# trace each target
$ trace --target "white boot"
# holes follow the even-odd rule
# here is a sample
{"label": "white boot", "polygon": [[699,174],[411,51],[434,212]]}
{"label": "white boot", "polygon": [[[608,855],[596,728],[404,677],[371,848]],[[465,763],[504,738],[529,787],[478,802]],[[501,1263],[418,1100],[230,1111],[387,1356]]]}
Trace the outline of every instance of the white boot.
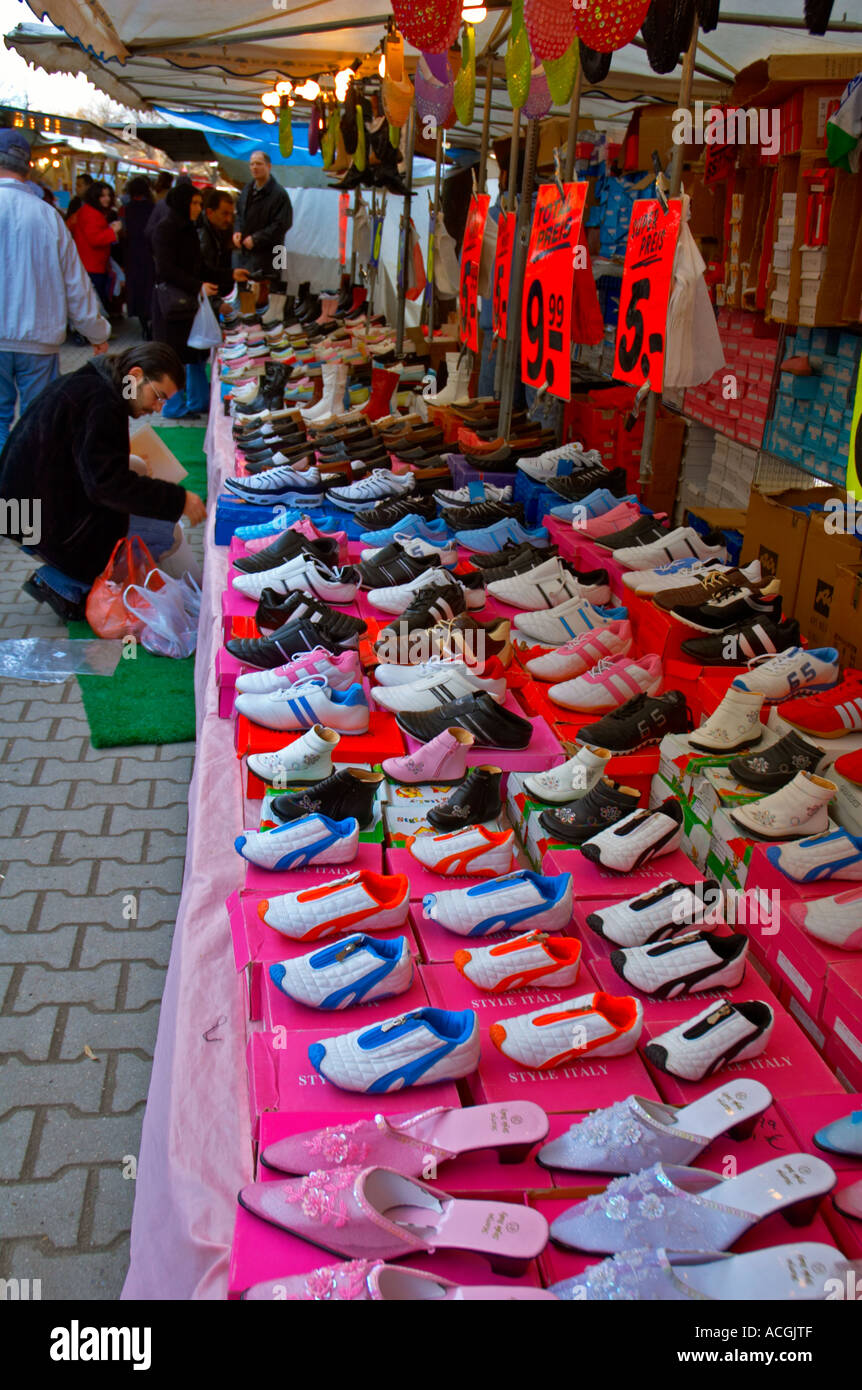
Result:
{"label": "white boot", "polygon": [[266,313],[262,320],[262,325],[264,328],[273,326],[282,322],[284,318],[286,302],[286,294],[270,294]]}
{"label": "white boot", "polygon": [[459,385],[460,381],[458,365],[459,361],[459,353],[446,353],[445,357],[447,369],[447,379],[446,386],[434,396],[430,398],[432,405],[446,405],[454,403],[459,397]]}
{"label": "white boot", "polygon": [[837,790],[837,784],[809,772],[800,772],[783,788],[754,802],[734,808],[731,813],[733,820],[747,832],[758,838],[772,840],[801,839],[820,835],[829,830],[828,805]]}
{"label": "white boot", "polygon": [[316,724],[301,736],[277,752],[248,755],[248,769],[273,786],[285,787],[318,782],[332,775],[332,752],[340,741],[339,733],[320,724]]}
{"label": "white boot", "polygon": [[733,754],[754,746],[760,742],[763,730],[760,715],[764,699],[762,694],[739,689],[731,685],[722,701],[705,723],[688,737],[689,744],[694,749],[717,754]]}
{"label": "white boot", "polygon": [[553,804],[561,804],[582,798],[601,778],[611,755],[606,749],[593,750],[581,747],[575,755],[562,765],[543,772],[528,775],[523,778],[525,787],[542,801]]}
{"label": "white boot", "polygon": [[343,400],[348,378],[348,366],[340,362],[325,362],[322,367],[323,391],[321,398],[316,404],[300,410],[304,423],[322,425],[334,417],[342,417],[345,413]]}

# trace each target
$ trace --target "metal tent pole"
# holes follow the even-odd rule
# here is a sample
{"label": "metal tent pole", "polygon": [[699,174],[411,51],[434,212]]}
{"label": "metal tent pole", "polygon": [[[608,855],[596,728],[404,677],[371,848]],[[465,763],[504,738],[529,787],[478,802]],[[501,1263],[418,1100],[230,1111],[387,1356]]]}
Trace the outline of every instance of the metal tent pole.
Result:
{"label": "metal tent pole", "polygon": [[494,60],[490,56],[486,63],[485,74],[485,89],[477,186],[478,192],[483,194],[486,190],[486,175],[489,141],[491,103],[494,75]]}
{"label": "metal tent pole", "polygon": [[396,325],[396,357],[400,358],[403,354],[406,305],[406,286],[408,271],[408,259],[410,252],[410,225],[415,137],[415,106],[411,106],[405,152],[405,189],[401,233],[401,261],[402,271],[401,282],[398,286],[398,299]]}
{"label": "metal tent pole", "polygon": [[508,315],[509,329],[502,371],[499,428],[500,435],[507,437],[510,430],[515,388],[515,377],[520,356],[520,323],[524,273],[532,210],[532,199],[539,135],[539,122],[531,119],[528,123],[524,168],[511,274]]}
{"label": "metal tent pole", "polygon": [[563,168],[563,182],[570,182],[573,176],[576,154],[577,136],[582,90],[583,75],[581,66],[579,61],[571,99],[568,124],[566,152]]}
{"label": "metal tent pole", "polygon": [[[435,244],[434,248],[435,252],[434,260],[436,260],[437,220],[440,210],[441,181],[443,152],[443,129],[438,126],[436,137],[434,193],[433,198],[434,224],[433,235]],[[435,289],[433,267],[432,263],[432,274],[428,307],[428,341],[430,350],[433,338],[435,315]]]}
{"label": "metal tent pole", "polygon": [[[520,108],[513,109],[507,187],[505,198],[505,209],[510,212],[514,210],[516,198],[516,182],[518,159],[520,144]],[[500,398],[506,352],[506,340],[500,340],[497,345],[495,366],[494,395]]]}

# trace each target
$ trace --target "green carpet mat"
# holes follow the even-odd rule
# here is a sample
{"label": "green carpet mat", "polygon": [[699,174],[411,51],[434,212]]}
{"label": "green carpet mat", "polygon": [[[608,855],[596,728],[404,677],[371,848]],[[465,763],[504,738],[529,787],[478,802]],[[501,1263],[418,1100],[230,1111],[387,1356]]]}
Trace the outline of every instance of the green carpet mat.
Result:
{"label": "green carpet mat", "polygon": [[[145,651],[138,643],[134,659],[121,659],[112,677],[77,676],[89,725],[92,745],[96,748],[147,744],[151,745],[190,741],[195,739],[194,655],[181,661],[157,656]],[[183,485],[206,499],[206,463],[203,453],[205,428],[190,427],[164,427],[156,431],[188,472]],[[94,635],[86,622],[68,623],[69,637],[86,638]]]}

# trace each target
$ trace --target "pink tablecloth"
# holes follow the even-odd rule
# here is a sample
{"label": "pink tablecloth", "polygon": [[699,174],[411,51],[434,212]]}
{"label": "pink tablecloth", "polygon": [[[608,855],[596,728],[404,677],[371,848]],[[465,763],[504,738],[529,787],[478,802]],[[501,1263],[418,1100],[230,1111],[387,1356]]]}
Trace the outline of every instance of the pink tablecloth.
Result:
{"label": "pink tablecloth", "polygon": [[194,774],[190,789],[187,851],[182,894],[166,981],[139,1158],[131,1240],[131,1260],[122,1298],[164,1300],[225,1297],[237,1190],[253,1176],[245,1060],[245,1030],[240,983],[234,964],[224,900],[240,884],[242,864],[231,843],[244,825],[240,770],[233,745],[233,722],[219,719],[214,664],[222,639],[221,595],[226,582],[228,551],[213,544],[215,503],[225,472],[233,471],[230,423],[223,417],[215,384],[206,444],[209,500],[202,611],[195,671],[197,742]]}

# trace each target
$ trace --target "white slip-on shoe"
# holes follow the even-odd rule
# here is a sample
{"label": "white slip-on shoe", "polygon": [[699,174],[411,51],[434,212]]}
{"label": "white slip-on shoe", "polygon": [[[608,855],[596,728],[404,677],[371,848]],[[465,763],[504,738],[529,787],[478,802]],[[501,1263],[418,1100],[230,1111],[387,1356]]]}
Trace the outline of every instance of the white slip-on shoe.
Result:
{"label": "white slip-on shoe", "polygon": [[423,899],[423,916],[460,936],[481,937],[503,931],[558,932],[567,926],[572,917],[573,895],[571,874],[544,877],[528,870],[518,870],[501,878],[465,889],[453,889],[426,895]]}
{"label": "white slip-on shoe", "polygon": [[492,581],[488,584],[488,593],[500,601],[524,611],[554,609],[570,600],[588,600],[597,606],[611,602],[611,591],[608,584],[584,584],[578,581],[555,556],[550,560],[543,562],[534,570],[500,580]]}
{"label": "white slip-on shoe", "polygon": [[784,909],[794,923],[815,938],[839,949],[854,951],[862,950],[862,887],[845,890],[835,895],[804,902],[790,902]]}
{"label": "white slip-on shoe", "polygon": [[248,831],[236,838],[235,847],[242,857],[258,867],[275,871],[304,868],[311,865],[348,863],[355,858],[358,850],[358,823],[353,817],[337,822],[316,813],[262,832]]}
{"label": "white slip-on shoe", "polygon": [[321,646],[311,652],[299,654],[283,665],[269,669],[241,672],[236,679],[236,689],[238,693],[266,694],[291,687],[309,679],[321,678],[330,689],[343,690],[362,680],[363,673],[357,652],[352,650],[335,655]]}
{"label": "white slip-on shoe", "polygon": [[405,845],[417,861],[434,872],[449,877],[465,876],[494,877],[508,873],[511,867],[515,846],[514,831],[491,831],[480,824],[447,834],[412,836],[406,838]]}
{"label": "white slip-on shoe", "polygon": [[258,903],[258,913],[264,922],[282,935],[298,941],[317,941],[338,936],[362,926],[373,927],[375,931],[387,931],[404,926],[409,916],[409,883],[406,875],[383,875],[365,869],[316,886],[266,899]]}
{"label": "white slip-on shoe", "polygon": [[617,973],[629,987],[658,999],[678,998],[696,992],[734,988],[743,981],[749,938],[739,933],[724,937],[702,932],[686,933],[668,941],[616,950],[611,953],[610,960]]}
{"label": "white slip-on shoe", "polygon": [[526,789],[540,800],[552,804],[563,804],[582,797],[601,780],[611,756],[609,750],[581,747],[576,754],[560,766],[541,772],[522,775],[522,781]]}
{"label": "white slip-on shoe", "polygon": [[633,1095],[584,1117],[563,1134],[543,1146],[535,1157],[542,1167],[618,1175],[637,1172],[656,1162],[690,1164],[715,1140],[724,1135],[737,1141],[751,1136],[759,1116],[772,1104],[773,1098],[767,1087],[757,1080],[742,1078],[734,1084],[732,1094],[723,1085],[685,1106],[680,1107]]}
{"label": "white slip-on shoe", "polygon": [[472,1010],[458,1011],[424,1008],[315,1043],[309,1047],[309,1059],[320,1075],[342,1089],[380,1095],[412,1085],[424,1085],[463,1078],[475,1071],[479,1061],[480,1037],[477,1015]]}
{"label": "white slip-on shoe", "polygon": [[683,1080],[699,1081],[713,1074],[728,1063],[744,1062],[761,1054],[768,1045],[775,1019],[773,1011],[765,1002],[754,1000],[736,1004],[726,1001],[708,1006],[700,1013],[656,1037],[645,1045],[644,1056],[661,1071]]}
{"label": "white slip-on shoe", "polygon": [[612,607],[600,608],[588,600],[572,599],[554,609],[529,612],[518,616],[512,628],[513,639],[529,646],[538,644],[549,647],[559,647],[592,630],[606,628],[613,622],[627,620],[628,614],[626,608]]}
{"label": "white slip-on shoe", "polygon": [[657,654],[649,653],[634,660],[629,657],[601,660],[589,671],[573,679],[549,686],[548,695],[553,702],[566,708],[587,713],[606,713],[618,708],[632,697],[644,693],[652,695],[658,693],[663,677],[661,658]]}
{"label": "white slip-on shoe", "polygon": [[412,683],[372,688],[372,697],[379,706],[392,712],[429,710],[465,696],[485,691],[500,703],[506,698],[506,680],[478,676],[460,660],[442,660],[427,663],[429,673]]}
{"label": "white slip-on shoe", "polygon": [[640,868],[655,857],[671,852],[679,846],[683,831],[683,812],[676,798],[667,798],[657,809],[640,808],[592,837],[580,846],[581,852],[593,862],[617,872],[631,872]]}
{"label": "white slip-on shoe", "polygon": [[806,771],[801,771],[784,787],[749,804],[736,807],[730,811],[731,818],[748,835],[759,839],[778,840],[796,839],[823,834],[829,830],[828,806],[838,790],[836,783]]}
{"label": "white slip-on shoe", "polygon": [[414,974],[414,965],[407,937],[400,936],[384,941],[360,933],[348,936],[301,957],[269,965],[269,974],[277,988],[292,1000],[320,1010],[338,1010],[404,993],[411,987]]}
{"label": "white slip-on shoe", "polygon": [[538,983],[556,989],[568,988],[576,982],[580,963],[581,943],[574,938],[549,936],[541,932],[532,932],[488,947],[457,950],[453,961],[463,977],[478,988],[491,993],[506,993]]}
{"label": "white slip-on shoe", "polygon": [[767,702],[775,703],[829,690],[838,684],[840,677],[839,654],[836,648],[821,648],[817,649],[793,647],[767,660],[752,661],[750,670],[733,682],[737,688],[762,694]]}
{"label": "white slip-on shoe", "polygon": [[601,937],[623,947],[634,947],[661,941],[679,932],[690,929],[707,920],[711,926],[723,899],[715,880],[708,880],[694,888],[675,879],[668,879],[652,890],[626,901],[612,903],[587,915],[586,923]]}
{"label": "white slip-on shoe", "polygon": [[420,589],[451,587],[455,578],[441,566],[423,572],[404,584],[368,590],[366,595],[369,602],[382,611],[395,614],[402,614],[413,600]]}
{"label": "white slip-on shoe", "polygon": [[556,648],[529,659],[525,664],[526,668],[533,677],[543,681],[560,682],[574,678],[593,668],[600,660],[623,658],[630,652],[633,640],[631,625],[628,620],[610,622],[607,626],[586,632]]}
{"label": "white slip-on shoe", "polygon": [[844,879],[862,879],[862,836],[854,836],[842,828],[824,834],[768,847],[765,852],[768,860],[790,878],[797,882],[811,882],[835,878]]}
{"label": "white slip-on shoe", "polygon": [[571,999],[522,1015],[507,1017],[504,1022],[491,1024],[489,1038],[503,1055],[522,1065],[541,1070],[564,1066],[582,1056],[612,1057],[630,1054],[637,1045],[643,1026],[643,1010],[639,1001],[630,996],[619,997],[600,992]]}
{"label": "white slip-on shoe", "polygon": [[340,741],[341,734],[318,723],[314,725],[300,737],[276,752],[247,755],[247,763],[250,771],[270,784],[281,787],[312,784],[330,777],[333,771],[332,752]]}
{"label": "white slip-on shoe", "polygon": [[306,730],[317,724],[322,724],[342,734],[360,735],[368,731],[370,719],[370,712],[362,685],[357,682],[344,691],[333,691],[319,678],[313,678],[298,685],[265,694],[245,694],[236,696],[235,705],[237,712],[264,728],[284,732]]}
{"label": "white slip-on shoe", "polygon": [[732,754],[754,747],[762,740],[763,730],[760,715],[764,699],[762,693],[746,691],[731,684],[719,705],[700,727],[688,736],[690,746],[699,751],[720,754]]}

